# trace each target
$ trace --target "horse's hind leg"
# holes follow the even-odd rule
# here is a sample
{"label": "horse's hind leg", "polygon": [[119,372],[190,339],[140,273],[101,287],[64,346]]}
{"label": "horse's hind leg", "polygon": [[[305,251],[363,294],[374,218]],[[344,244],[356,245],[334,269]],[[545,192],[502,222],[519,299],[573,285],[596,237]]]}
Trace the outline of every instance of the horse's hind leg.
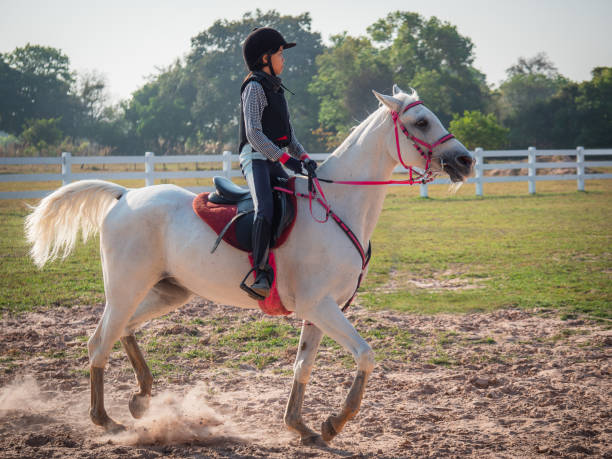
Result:
{"label": "horse's hind leg", "polygon": [[299,346],[294,366],[294,380],[293,385],[287,406],[285,411],[284,420],[288,428],[298,433],[301,438],[302,444],[313,444],[319,442],[321,438],[319,434],[310,429],[302,420],[302,408],[306,386],[309,380],[317,351],[323,334],[319,328],[312,324],[303,322]]}
{"label": "horse's hind leg", "polygon": [[[103,252],[102,262],[107,303],[102,317],[96,329],[88,342],[91,382],[91,399],[90,416],[94,424],[99,425],[112,432],[125,428],[107,415],[104,405],[104,369],[113,346],[121,337],[126,335],[126,326],[140,303],[154,284],[158,276],[151,267],[146,268],[150,263],[143,260],[114,259],[112,263]],[[110,265],[113,269],[109,270]]]}
{"label": "horse's hind leg", "polygon": [[129,360],[133,367],[139,387],[140,391],[132,394],[129,401],[129,408],[131,413],[134,418],[141,418],[148,408],[150,400],[153,381],[153,377],[149,368],[136,341],[134,335],[129,335],[120,338]]}
{"label": "horse's hind leg", "polygon": [[123,425],[114,421],[106,412],[104,405],[104,367],[98,367],[90,366],[91,401],[90,408],[90,417],[94,424],[104,427],[105,430],[111,432],[116,432],[126,429]]}
{"label": "horse's hind leg", "polygon": [[[149,292],[128,322],[127,331],[132,330],[146,320],[162,315],[184,304],[192,296],[191,292],[178,285],[170,279],[165,279],[158,282]],[[140,391],[132,394],[129,403],[130,412],[134,418],[141,418],[148,408],[152,389],[153,377],[133,334],[131,333],[120,338],[129,360],[133,367]]]}
{"label": "horse's hind leg", "polygon": [[[109,432],[113,432],[124,430],[124,426],[116,422],[108,416],[104,404],[104,371],[113,345],[120,337],[127,321],[136,305],[131,308],[127,308],[123,309],[115,306],[111,302],[107,302],[103,316],[94,333],[88,341],[88,346],[90,365],[91,396],[90,417],[93,423],[102,427]],[[125,309],[128,309],[127,315]]]}

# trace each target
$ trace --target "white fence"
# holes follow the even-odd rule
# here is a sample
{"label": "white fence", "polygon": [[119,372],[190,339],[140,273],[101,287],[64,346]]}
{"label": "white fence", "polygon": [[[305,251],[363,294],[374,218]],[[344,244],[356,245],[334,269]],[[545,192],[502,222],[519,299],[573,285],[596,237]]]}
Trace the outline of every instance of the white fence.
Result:
{"label": "white fence", "polygon": [[[162,179],[211,178],[217,175],[222,175],[228,178],[241,177],[240,169],[232,169],[232,162],[238,162],[238,156],[226,151],[221,155],[155,156],[151,151],[142,156],[115,156],[81,157],[65,152],[59,157],[28,157],[14,158],[4,157],[0,158],[0,165],[61,165],[61,173],[49,174],[0,174],[0,182],[30,182],[61,181],[65,184],[78,180],[93,178],[111,180],[141,179],[147,187]],[[487,183],[524,181],[528,183],[528,191],[532,194],[536,192],[536,182],[556,180],[577,180],[577,190],[584,191],[586,179],[611,179],[612,173],[586,174],[585,167],[612,167],[612,161],[585,160],[585,156],[612,156],[612,149],[586,149],[579,147],[574,150],[538,150],[532,147],[527,150],[484,151],[481,147],[475,149],[474,154],[476,158],[475,173],[466,183],[476,183],[476,195],[483,196],[483,185]],[[100,171],[81,173],[73,171],[72,165],[97,164],[138,164],[145,163],[145,172],[108,172]],[[183,163],[212,163],[222,163],[222,170],[156,171],[155,164]],[[18,191],[0,192],[0,199],[15,199],[40,198],[50,194],[53,190],[40,190],[36,191]],[[529,175],[499,176],[484,175],[484,170],[507,170],[510,169],[527,169]],[[537,169],[556,168],[575,169],[575,173],[560,175],[537,175]],[[537,162],[538,156],[575,156],[577,160],[569,162]],[[485,158],[506,159],[527,157],[527,162],[504,162],[486,163]],[[328,157],[328,153],[310,154],[314,160],[321,161]],[[188,187],[193,192],[211,191],[212,187]],[[420,193],[422,197],[428,197],[428,185],[420,185]],[[429,184],[450,184],[449,179],[437,179]],[[406,171],[399,165],[395,173],[404,173]]]}

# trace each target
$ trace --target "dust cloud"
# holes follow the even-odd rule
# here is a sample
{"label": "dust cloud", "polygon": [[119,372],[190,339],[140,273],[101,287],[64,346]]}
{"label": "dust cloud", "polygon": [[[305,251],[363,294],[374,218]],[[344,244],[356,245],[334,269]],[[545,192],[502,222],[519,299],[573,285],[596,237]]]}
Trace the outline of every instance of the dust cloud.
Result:
{"label": "dust cloud", "polygon": [[0,420],[10,412],[18,411],[25,412],[44,412],[49,411],[52,407],[48,397],[43,397],[42,391],[34,378],[30,375],[26,375],[15,379],[13,382],[0,389]]}
{"label": "dust cloud", "polygon": [[[127,430],[115,435],[102,435],[101,440],[120,445],[132,446],[141,445],[170,445],[186,443],[199,444],[214,444],[226,441],[245,442],[251,440],[252,436],[240,435],[238,426],[227,416],[217,411],[206,403],[206,398],[213,390],[207,385],[201,382],[183,394],[167,391],[152,397],[150,407],[144,417],[124,424]],[[63,424],[72,429],[80,430],[90,422],[88,416],[83,416],[87,411],[85,404],[88,398],[85,393],[68,397],[60,391],[44,391],[32,375],[25,375],[17,378],[12,382],[0,389],[0,419],[24,415],[33,426],[39,422]],[[82,401],[75,406],[73,397]],[[97,437],[94,430],[91,437]],[[110,409],[111,417],[115,410]]]}
{"label": "dust cloud", "polygon": [[108,437],[115,443],[126,445],[145,445],[162,444],[167,445],[185,443],[212,444],[221,442],[229,439],[233,441],[248,440],[243,436],[239,435],[237,426],[226,416],[216,411],[206,403],[205,399],[209,392],[209,387],[202,382],[191,389],[183,395],[168,391],[152,397],[150,407],[144,417],[138,420],[125,432]]}

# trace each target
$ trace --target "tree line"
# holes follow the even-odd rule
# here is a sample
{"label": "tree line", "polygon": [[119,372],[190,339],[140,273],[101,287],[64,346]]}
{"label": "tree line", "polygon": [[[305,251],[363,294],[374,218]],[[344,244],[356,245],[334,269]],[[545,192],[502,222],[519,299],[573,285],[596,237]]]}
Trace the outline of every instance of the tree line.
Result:
{"label": "tree line", "polygon": [[487,85],[485,75],[474,67],[474,44],[451,24],[435,17],[427,18],[413,12],[396,11],[374,22],[361,37],[342,33],[331,37],[330,45],[323,44],[320,33],[312,30],[310,13],[293,16],[256,10],[235,21],[220,20],[191,39],[190,52],[153,76],[127,99],[115,105],[108,103],[104,78],[94,73],[77,75],[70,67],[69,58],[58,49],[30,44],[0,55],[0,130],[8,134],[0,138],[0,153],[55,154],[63,149],[77,153],[137,154],[147,150],[160,154],[211,153],[237,149],[239,110],[239,88],[247,72],[242,59],[241,42],[254,27],[268,25],[279,30],[287,40],[299,43],[287,53],[283,82],[293,91],[287,95],[296,134],[307,150],[314,152],[329,151],[339,144],[350,130],[378,106],[371,89],[390,94],[393,82],[405,89],[414,88],[421,98],[468,148],[572,148],[580,144],[588,148],[612,147],[612,67],[595,67],[590,81],[574,82],[560,74],[544,53],[521,59],[507,68],[506,78],[497,89]]}

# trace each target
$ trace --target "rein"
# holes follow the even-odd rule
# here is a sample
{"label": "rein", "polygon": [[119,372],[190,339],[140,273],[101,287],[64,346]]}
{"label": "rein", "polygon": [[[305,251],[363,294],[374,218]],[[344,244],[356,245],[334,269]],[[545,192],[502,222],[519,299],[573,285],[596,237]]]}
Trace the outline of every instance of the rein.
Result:
{"label": "rein", "polygon": [[[422,101],[416,101],[409,104],[399,113],[393,110],[390,112],[393,120],[397,152],[398,159],[402,166],[409,171],[409,179],[399,180],[365,181],[343,180],[336,180],[319,178],[314,174],[308,175],[309,207],[312,218],[319,223],[325,223],[329,218],[331,211],[320,185],[320,181],[332,184],[355,185],[370,185],[375,186],[391,184],[403,184],[407,185],[422,184],[426,184],[434,180],[434,174],[430,169],[434,148],[454,138],[454,135],[450,133],[445,134],[432,144],[430,144],[410,133],[404,125],[398,121],[401,115],[413,107],[424,104]],[[408,165],[403,161],[399,139],[398,128],[398,124],[405,136],[412,141],[414,147],[426,161],[424,172],[415,171],[413,167]],[[312,206],[313,196],[326,210],[326,215],[324,219],[320,220],[315,217],[312,210]],[[422,147],[426,147],[427,151],[424,151]],[[321,198],[316,197],[317,192]]]}
{"label": "rein", "polygon": [[[336,180],[319,178],[313,173],[308,175],[308,194],[301,193],[280,187],[273,187],[276,190],[294,195],[298,197],[309,199],[309,208],[312,218],[319,223],[326,223],[331,215],[333,220],[347,236],[355,247],[361,257],[362,265],[356,288],[353,294],[343,307],[342,312],[347,309],[356,295],[371,257],[371,244],[370,240],[366,251],[355,234],[330,207],[320,185],[320,181],[333,184],[356,185],[372,185],[403,184],[409,185],[420,184],[425,184],[434,180],[433,173],[430,169],[434,148],[455,137],[452,133],[447,133],[432,144],[426,142],[410,133],[402,123],[398,121],[400,116],[412,107],[423,104],[420,100],[409,104],[399,113],[395,111],[390,111],[394,124],[394,128],[398,159],[402,166],[409,171],[409,180],[358,181]],[[412,166],[407,165],[402,158],[398,130],[398,124],[405,136],[412,141],[414,147],[426,161],[425,168],[422,173],[414,170]],[[320,220],[314,216],[312,208],[313,199],[326,210],[325,218]],[[422,147],[427,148],[425,152]]]}
{"label": "rein", "polygon": [[[394,123],[394,129],[398,159],[401,165],[409,171],[409,179],[403,180],[363,181],[331,180],[332,179],[314,178],[315,182],[320,181],[327,183],[350,185],[372,185],[403,184],[407,185],[424,184],[428,183],[434,180],[433,172],[430,169],[434,148],[454,138],[454,135],[450,133],[444,135],[432,144],[430,144],[410,133],[404,125],[398,121],[401,115],[415,106],[424,104],[422,101],[416,101],[409,104],[399,113],[395,111],[391,111],[391,115]],[[399,141],[398,124],[401,130],[407,138],[411,140],[414,147],[426,161],[425,168],[423,172],[416,171],[413,167],[406,164],[403,160]],[[425,152],[422,147],[427,149]],[[320,191],[320,187],[316,186]]]}

